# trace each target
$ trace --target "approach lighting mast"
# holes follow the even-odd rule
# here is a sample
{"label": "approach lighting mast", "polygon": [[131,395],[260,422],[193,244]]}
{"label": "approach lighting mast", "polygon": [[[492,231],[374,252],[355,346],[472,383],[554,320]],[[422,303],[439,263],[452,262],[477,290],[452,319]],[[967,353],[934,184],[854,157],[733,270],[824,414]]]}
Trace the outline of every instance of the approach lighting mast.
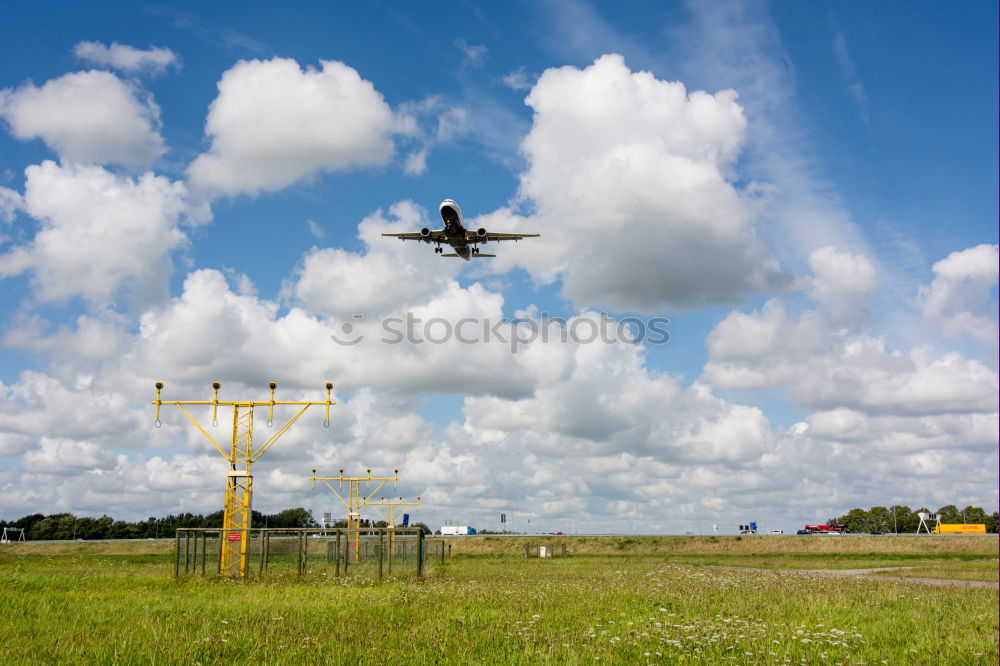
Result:
{"label": "approach lighting mast", "polygon": [[386,517],[387,527],[390,529],[389,536],[390,549],[394,541],[394,530],[395,526],[394,513],[394,508],[398,506],[419,506],[421,502],[418,496],[415,502],[405,502],[401,496],[396,501],[387,501],[382,496],[378,502],[368,502],[368,505],[374,507],[385,507],[387,512],[383,514],[376,508],[376,512],[385,517]]}
{"label": "approach lighting mast", "polygon": [[[270,399],[265,401],[219,401],[218,394],[221,384],[217,381],[212,383],[213,397],[211,401],[161,401],[162,382],[156,382],[155,418],[154,425],[160,426],[160,406],[175,404],[230,464],[226,485],[223,519],[223,539],[220,549],[220,576],[244,577],[248,569],[248,552],[252,512],[252,480],[251,467],[299,418],[310,406],[321,405],[326,407],[324,425],[329,426],[330,405],[337,404],[331,400],[332,382],[326,382],[326,401],[275,401],[276,382],[269,382]],[[218,426],[217,412],[220,406],[233,408],[232,435],[229,451],[224,450],[184,406],[212,406],[212,426]],[[295,414],[260,446],[255,449],[253,439],[253,419],[255,407],[268,407],[268,427],[273,425],[274,408],[277,404],[301,407]]]}
{"label": "approach lighting mast", "polygon": [[[357,535],[360,529],[361,510],[369,504],[369,500],[389,481],[393,482],[394,490],[398,481],[398,469],[394,469],[394,477],[371,477],[371,469],[367,469],[368,477],[343,477],[344,470],[340,468],[338,477],[316,477],[316,469],[312,469],[312,488],[315,488],[316,481],[322,481],[348,510],[347,528],[354,530]],[[350,486],[347,500],[331,485],[330,481],[337,481],[341,490],[345,481]],[[366,488],[370,488],[373,481],[379,483],[367,496],[361,492],[361,483],[366,483]],[[358,548],[355,548],[355,561],[359,560]]]}

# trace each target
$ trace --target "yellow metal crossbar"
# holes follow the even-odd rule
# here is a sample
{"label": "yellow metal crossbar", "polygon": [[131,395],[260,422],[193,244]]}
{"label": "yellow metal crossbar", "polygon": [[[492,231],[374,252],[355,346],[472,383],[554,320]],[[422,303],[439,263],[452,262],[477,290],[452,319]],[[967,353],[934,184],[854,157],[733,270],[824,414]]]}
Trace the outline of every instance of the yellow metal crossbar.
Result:
{"label": "yellow metal crossbar", "polygon": [[[329,426],[330,406],[336,404],[331,398],[332,383],[326,382],[326,401],[278,401],[274,398],[277,382],[269,382],[270,396],[268,401],[220,401],[217,394],[222,384],[213,381],[213,399],[209,401],[165,401],[161,400],[162,382],[156,382],[156,398],[152,403],[155,407],[155,426],[160,427],[160,407],[164,405],[176,405],[229,463],[224,503],[222,547],[220,551],[220,575],[244,578],[248,569],[248,537],[251,526],[253,479],[250,468],[299,418],[310,406],[321,405],[325,407],[324,425]],[[212,424],[218,426],[218,407],[233,407],[233,414],[231,446],[228,454],[184,406],[212,406]],[[268,426],[273,423],[274,409],[276,405],[301,407],[295,414],[255,451],[253,443],[253,419],[255,407],[268,407]]]}

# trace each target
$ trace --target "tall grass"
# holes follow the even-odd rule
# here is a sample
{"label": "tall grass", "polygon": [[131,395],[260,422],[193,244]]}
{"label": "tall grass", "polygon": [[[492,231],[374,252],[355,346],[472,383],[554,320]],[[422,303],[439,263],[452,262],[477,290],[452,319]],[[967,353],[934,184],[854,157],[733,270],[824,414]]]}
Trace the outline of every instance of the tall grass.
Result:
{"label": "tall grass", "polygon": [[329,575],[279,576],[254,584],[196,579],[174,580],[170,554],[36,553],[0,550],[0,585],[7,596],[0,608],[0,634],[6,663],[476,663],[809,663],[852,664],[909,663],[988,664],[997,662],[997,594],[990,590],[930,587],[917,584],[782,575],[778,572],[721,570],[674,563],[660,555],[585,555],[553,560],[527,560],[518,555],[455,558],[442,565],[430,560],[425,579],[406,578],[380,584],[366,574],[337,579]]}

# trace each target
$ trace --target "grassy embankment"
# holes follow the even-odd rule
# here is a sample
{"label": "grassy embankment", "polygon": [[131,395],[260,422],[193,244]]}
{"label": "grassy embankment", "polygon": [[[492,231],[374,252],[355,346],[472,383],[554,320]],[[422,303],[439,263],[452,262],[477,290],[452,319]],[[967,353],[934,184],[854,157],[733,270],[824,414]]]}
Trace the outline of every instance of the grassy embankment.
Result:
{"label": "grassy embankment", "polygon": [[[451,541],[454,558],[443,566],[433,563],[423,581],[408,578],[377,585],[369,573],[336,580],[327,571],[251,584],[172,578],[172,543],[27,544],[0,548],[0,582],[8,597],[0,608],[0,631],[6,662],[115,663],[303,662],[360,663],[681,663],[906,663],[988,664],[997,662],[997,599],[996,590],[933,587],[892,582],[786,576],[776,572],[720,570],[676,562],[681,555],[712,557],[741,554],[747,558],[807,553],[811,543],[817,562],[830,555],[876,554],[876,559],[911,555],[937,559],[954,556],[996,558],[996,540],[899,540],[882,537],[881,547],[847,538],[835,545],[806,538],[802,545],[767,543],[794,539],[691,538],[657,543],[640,538],[608,538],[602,546],[619,550],[672,546],[669,553],[581,554],[564,559],[540,560],[496,553],[501,544],[489,538]],[[577,547],[599,548],[585,540]]]}
{"label": "grassy embankment", "polygon": [[553,536],[517,537],[489,535],[451,539],[453,556],[487,556],[497,554],[523,552],[525,543],[546,544],[560,549],[564,544],[569,554],[663,555],[671,562],[697,565],[779,569],[852,569],[886,567],[914,567],[905,571],[884,574],[966,580],[998,581],[998,535],[977,536],[923,535],[761,536]]}

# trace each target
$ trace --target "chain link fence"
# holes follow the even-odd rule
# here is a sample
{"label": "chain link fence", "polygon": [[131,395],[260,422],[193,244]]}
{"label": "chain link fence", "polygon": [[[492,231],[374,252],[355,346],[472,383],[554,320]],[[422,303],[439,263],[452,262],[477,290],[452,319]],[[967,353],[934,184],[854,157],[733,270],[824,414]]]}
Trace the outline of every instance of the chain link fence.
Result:
{"label": "chain link fence", "polygon": [[426,539],[421,528],[349,528],[307,529],[258,528],[244,531],[218,528],[182,528],[177,530],[175,572],[176,577],[197,575],[207,577],[220,577],[223,540],[241,542],[241,578],[248,579],[281,576],[304,576],[363,577],[381,580],[394,577],[423,576],[429,564],[444,563],[451,550],[443,541]]}
{"label": "chain link fence", "polygon": [[525,558],[542,558],[567,557],[567,549],[566,544],[553,544],[525,543],[524,548]]}

